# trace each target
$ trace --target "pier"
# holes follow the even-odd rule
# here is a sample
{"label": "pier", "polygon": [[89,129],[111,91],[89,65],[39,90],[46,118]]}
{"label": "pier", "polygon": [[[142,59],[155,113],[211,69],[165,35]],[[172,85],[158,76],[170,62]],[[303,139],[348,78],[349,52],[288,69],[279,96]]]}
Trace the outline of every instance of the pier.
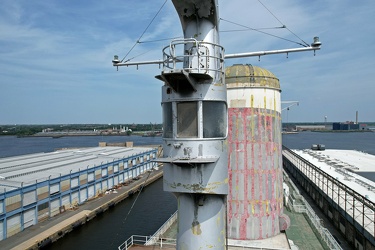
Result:
{"label": "pier", "polygon": [[358,167],[327,156],[318,151],[310,150],[297,151],[283,147],[283,164],[284,168],[303,188],[326,216],[352,246],[356,249],[375,249],[375,243],[374,237],[375,229],[375,195],[374,190],[375,183],[355,173],[354,169],[350,172],[349,168],[358,168]]}
{"label": "pier", "polygon": [[88,222],[95,217],[111,208],[129,196],[138,192],[145,186],[149,185],[163,176],[162,168],[159,168],[148,173],[143,174],[138,180],[133,181],[127,185],[123,185],[116,190],[116,192],[109,193],[95,199],[90,200],[81,205],[75,210],[67,210],[58,216],[49,219],[24,230],[16,235],[0,241],[0,249],[37,249],[46,246],[59,239],[76,228]]}

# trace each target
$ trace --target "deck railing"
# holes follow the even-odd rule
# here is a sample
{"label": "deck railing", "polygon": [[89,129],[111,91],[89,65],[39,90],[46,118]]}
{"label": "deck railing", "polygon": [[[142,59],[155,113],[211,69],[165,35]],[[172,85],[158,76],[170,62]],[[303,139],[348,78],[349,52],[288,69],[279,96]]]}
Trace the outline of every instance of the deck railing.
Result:
{"label": "deck railing", "polygon": [[[163,70],[165,71],[174,70],[179,68],[194,73],[215,74],[223,72],[224,64],[224,48],[220,45],[208,42],[200,41],[193,38],[186,39],[175,39],[171,41],[170,45],[163,48]],[[190,47],[190,49],[186,50],[186,47]]]}
{"label": "deck railing", "polygon": [[176,240],[174,239],[162,238],[150,236],[134,235],[133,235],[130,237],[123,243],[119,246],[118,245],[118,250],[127,250],[131,248],[131,246],[136,245],[146,245],[146,243],[150,241],[154,241],[156,243],[153,245],[158,245],[159,248],[163,248],[163,246],[167,246],[176,245]]}
{"label": "deck railing", "polygon": [[[171,226],[177,219],[177,211],[176,211],[154,234],[154,235],[151,236],[150,240],[149,240],[144,244],[147,245],[152,245],[156,243],[160,238],[161,243],[163,239],[160,236],[164,234]],[[174,243],[175,245],[176,241],[174,238]]]}
{"label": "deck railing", "polygon": [[348,221],[372,244],[374,244],[375,226],[375,203],[362,194],[358,192],[342,182],[339,179],[332,176],[291,150],[283,146],[283,159],[287,164],[289,166],[294,166],[294,170],[298,172],[308,180],[310,184],[323,192],[325,197],[333,204],[332,206],[336,208],[344,218]]}
{"label": "deck railing", "polygon": [[118,247],[118,250],[128,250],[131,246],[135,244],[142,245],[159,245],[161,249],[164,246],[176,245],[176,239],[162,238],[161,235],[166,232],[167,229],[176,221],[177,217],[177,210],[154,234],[153,236],[149,236],[133,235]]}
{"label": "deck railing", "polygon": [[288,176],[288,184],[294,189],[292,193],[293,193],[292,197],[299,200],[301,204],[296,204],[294,199],[287,199],[289,200],[294,211],[298,213],[302,213],[306,214],[308,218],[311,223],[315,228],[329,248],[332,249],[342,250],[341,246],[339,244],[333,237],[329,230],[322,226],[322,221],[318,216],[313,209],[300,193],[298,189],[285,171],[283,171],[284,175]]}

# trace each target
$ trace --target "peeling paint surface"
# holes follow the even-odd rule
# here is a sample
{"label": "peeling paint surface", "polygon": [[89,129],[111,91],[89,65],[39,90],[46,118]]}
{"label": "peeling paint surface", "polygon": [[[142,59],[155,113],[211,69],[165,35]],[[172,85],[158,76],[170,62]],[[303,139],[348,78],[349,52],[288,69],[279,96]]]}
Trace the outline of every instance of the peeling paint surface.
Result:
{"label": "peeling paint surface", "polygon": [[192,226],[192,233],[195,235],[201,235],[202,231],[201,230],[200,225],[198,221],[193,221]]}
{"label": "peeling paint surface", "polygon": [[[185,204],[178,207],[178,223],[180,242],[189,245],[190,249],[225,249],[226,237],[225,225],[226,223],[225,196],[201,194],[189,194],[181,193],[176,195],[180,205],[181,204]],[[211,238],[206,235],[217,235],[213,238]],[[220,204],[224,204],[218,210]],[[183,249],[178,247],[177,247],[177,249]]]}
{"label": "peeling paint surface", "polygon": [[[259,73],[264,71],[257,69],[259,75],[242,77],[243,67],[237,70],[232,65],[230,72],[238,74],[233,78],[228,86],[228,101],[229,105],[228,114],[228,162],[229,184],[229,194],[227,198],[228,208],[228,234],[230,239],[247,240],[257,240],[271,237],[280,233],[279,218],[283,213],[283,204],[281,134],[281,109],[279,84],[275,82],[276,77],[270,73],[266,77],[272,76],[272,84],[267,83]],[[268,86],[263,88],[258,86]],[[251,82],[247,83],[246,79]]]}
{"label": "peeling paint surface", "polygon": [[163,123],[167,125],[168,129],[163,135],[163,157],[159,159],[164,165],[164,190],[172,193],[178,198],[178,230],[176,248],[193,250],[202,249],[225,249],[226,225],[226,197],[229,183],[227,167],[227,146],[226,142],[227,130],[227,94],[224,82],[224,49],[219,43],[219,33],[218,0],[172,0],[180,20],[184,35],[184,39],[173,39],[168,48],[163,49],[163,56],[166,60],[161,73],[157,78],[165,82],[162,89]]}
{"label": "peeling paint surface", "polygon": [[[230,189],[228,197],[228,214],[230,227],[236,227],[234,224],[239,224],[237,239],[260,239],[270,237],[279,233],[279,223],[278,219],[282,205],[282,179],[281,156],[281,142],[274,141],[276,131],[280,132],[280,128],[271,128],[275,123],[279,123],[280,119],[280,115],[266,110],[250,108],[235,108],[229,110],[229,115],[231,119],[229,123],[230,131],[228,139],[229,143],[229,153],[230,157],[229,166],[229,183]],[[253,117],[251,120],[256,124],[254,132],[246,126],[247,117]],[[234,228],[230,229],[231,236]]]}

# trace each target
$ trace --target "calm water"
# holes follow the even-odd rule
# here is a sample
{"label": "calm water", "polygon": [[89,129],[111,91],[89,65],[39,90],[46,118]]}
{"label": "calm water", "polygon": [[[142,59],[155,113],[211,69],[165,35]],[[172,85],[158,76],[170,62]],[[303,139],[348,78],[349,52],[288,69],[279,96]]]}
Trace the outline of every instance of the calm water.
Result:
{"label": "calm water", "polygon": [[56,138],[48,137],[30,137],[18,138],[14,136],[0,136],[0,157],[5,157],[12,156],[35,153],[44,152],[51,152],[57,149],[61,148],[84,147],[94,147],[99,145],[99,142],[111,142],[109,143],[119,142],[134,141],[134,146],[151,145],[157,145],[162,143],[161,137],[152,137],[130,136],[77,136]]}
{"label": "calm water", "polygon": [[78,249],[82,250],[87,249],[115,249],[132,235],[153,235],[160,227],[177,209],[177,204],[176,199],[171,193],[163,192],[162,179],[159,179],[158,181],[148,186],[143,190],[127,218],[126,217],[137,195],[135,195],[125,200],[108,211],[97,217],[88,223],[73,231],[61,239],[51,245],[48,249]]}
{"label": "calm water", "polygon": [[[31,137],[19,138],[12,136],[0,136],[0,157],[6,157],[33,153],[46,152],[51,152],[59,148],[80,147],[91,147],[98,146],[99,142],[103,141],[108,142],[118,142],[133,141],[135,146],[150,145],[157,145],[162,143],[161,137],[122,136],[91,136],[63,137],[55,139],[48,137]],[[312,144],[324,144],[327,149],[347,149],[363,151],[375,155],[375,133],[373,132],[353,133],[330,133],[308,132],[302,132],[298,134],[291,134],[283,135],[283,144],[292,149],[301,149],[310,148]]]}
{"label": "calm water", "polygon": [[[136,196],[124,201],[103,215],[96,218],[91,222],[72,232],[51,246],[50,249],[114,249],[129,237],[134,234],[145,235],[151,235],[176,211],[177,207],[176,200],[172,194],[162,191],[162,180],[159,180],[145,189],[139,197],[132,211],[125,221],[125,219]],[[154,145],[161,144],[162,141],[160,137],[121,136],[104,136],[64,137],[55,139],[51,138],[19,138],[8,136],[4,137],[0,137],[0,157],[4,157],[42,152],[51,152],[58,148],[77,147],[88,147],[97,146],[100,141],[115,142],[133,141],[135,146],[146,145]],[[283,135],[283,144],[292,149],[301,149],[310,148],[312,144],[325,144],[327,149],[349,149],[367,152],[375,155],[375,133],[331,133],[303,132],[298,134],[293,134]]]}
{"label": "calm water", "polygon": [[289,134],[283,135],[283,145],[284,145],[291,149],[303,149],[310,148],[312,144],[324,144],[326,147],[326,149],[341,149],[356,150],[361,151],[375,155],[375,132],[359,132],[337,133],[303,132],[296,134]]}

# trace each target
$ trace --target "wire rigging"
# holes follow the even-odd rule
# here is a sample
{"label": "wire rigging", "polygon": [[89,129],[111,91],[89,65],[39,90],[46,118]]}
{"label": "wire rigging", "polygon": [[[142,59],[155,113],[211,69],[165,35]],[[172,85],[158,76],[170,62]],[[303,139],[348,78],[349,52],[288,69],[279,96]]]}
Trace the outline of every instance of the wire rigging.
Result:
{"label": "wire rigging", "polygon": [[[254,30],[267,30],[274,29],[278,29],[287,28],[284,26],[280,26],[278,27],[259,28],[254,28]],[[235,30],[226,30],[220,31],[221,33],[230,32],[246,31],[250,30],[248,29],[239,29]]]}
{"label": "wire rigging", "polygon": [[251,30],[264,34],[277,38],[290,42],[295,43],[302,46],[306,47],[306,44],[304,44],[294,41],[274,35],[270,33],[265,32],[260,30],[255,29],[241,24],[237,23],[221,18],[220,19],[220,20],[233,24],[246,28],[247,30]]}
{"label": "wire rigging", "polygon": [[[307,43],[296,34],[292,31],[260,0],[256,0],[281,24],[282,25],[278,27],[260,28],[253,28],[237,23],[221,18],[220,19],[220,20],[233,24],[237,25],[246,29],[231,30],[219,31],[224,33],[227,32],[231,32],[246,31],[250,30],[265,34],[279,39],[294,43],[300,45],[304,47],[308,47],[311,46]],[[120,62],[124,62],[125,58],[127,58],[127,57],[136,46],[137,44],[146,43],[158,42],[168,40],[175,39],[180,37],[168,38],[146,41],[141,41],[141,39],[154,21],[164,7],[168,0],[165,0],[157,12],[142,33],[135,43],[126,54]],[[294,41],[266,32],[265,32],[261,30],[276,29],[283,29],[283,28],[287,29],[289,32],[299,39],[302,43]],[[146,54],[144,53],[141,54],[133,57],[126,60],[125,62],[127,62],[141,55]]]}
{"label": "wire rigging", "polygon": [[[145,180],[141,186],[141,187],[137,195],[128,212],[126,216],[122,222],[122,226],[120,227],[124,226],[125,223],[128,217],[132,211],[134,206],[138,199],[138,198],[140,195],[147,181],[151,174],[151,171],[148,174],[148,175]],[[114,238],[111,243],[111,247],[112,246],[114,242]],[[117,231],[120,232],[122,231],[122,228],[121,228]],[[153,170],[154,168],[154,166],[153,166],[151,170]],[[116,233],[116,238],[118,235],[118,233]]]}
{"label": "wire rigging", "polygon": [[271,10],[265,6],[266,5],[262,3],[261,0],[258,0],[259,3],[274,17],[278,22],[292,34],[304,43],[303,47],[309,46],[309,44],[307,43],[297,35],[293,32],[285,25],[281,22],[279,18],[277,18],[277,16],[271,12]]}
{"label": "wire rigging", "polygon": [[[122,63],[125,59],[134,48],[137,44],[141,43],[140,41],[143,36],[151,25],[156,18],[159,14],[165,5],[168,0],[165,0],[164,2],[157,12],[148,25],[138,39],[135,43],[127,53],[121,61]],[[128,61],[131,59],[126,60]]]}
{"label": "wire rigging", "polygon": [[137,55],[133,57],[132,57],[125,61],[129,61],[137,57],[141,56],[150,52],[152,50],[149,50],[145,52]]}
{"label": "wire rigging", "polygon": [[[261,2],[261,0],[257,0],[275,19],[283,26],[278,27],[264,28],[256,28],[258,29],[253,28],[237,23],[221,18],[220,19],[220,20],[233,24],[246,28],[244,29],[233,30],[229,30],[221,31],[222,32],[229,32],[246,31],[250,30],[254,31],[277,38],[300,45],[304,47],[307,47],[311,46],[307,43],[296,34],[287,27],[266,5]],[[302,43],[294,41],[269,33],[263,31],[261,30],[272,29],[282,29],[280,28],[284,28],[286,29],[297,38],[302,42]]]}

